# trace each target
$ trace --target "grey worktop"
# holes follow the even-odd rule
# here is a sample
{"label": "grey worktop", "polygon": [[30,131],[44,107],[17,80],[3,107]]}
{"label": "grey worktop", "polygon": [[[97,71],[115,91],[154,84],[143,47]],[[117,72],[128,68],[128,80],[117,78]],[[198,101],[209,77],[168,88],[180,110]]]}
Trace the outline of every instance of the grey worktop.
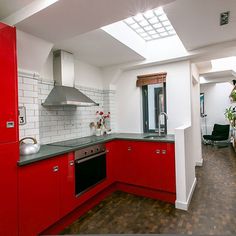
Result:
{"label": "grey worktop", "polygon": [[[168,142],[172,143],[175,142],[174,135],[168,135],[164,137],[156,137],[153,139],[149,139],[145,138],[148,134],[120,133],[113,133],[115,134],[111,134],[102,136],[93,136],[82,138],[72,140],[79,144],[73,147],[57,146],[53,146],[53,144],[41,145],[40,151],[36,154],[23,156],[20,156],[20,160],[18,162],[18,166],[22,166],[50,158],[67,153],[86,147],[100,143],[108,142],[114,140],[132,140],[137,141],[158,142]],[[86,139],[86,144],[85,142]]]}

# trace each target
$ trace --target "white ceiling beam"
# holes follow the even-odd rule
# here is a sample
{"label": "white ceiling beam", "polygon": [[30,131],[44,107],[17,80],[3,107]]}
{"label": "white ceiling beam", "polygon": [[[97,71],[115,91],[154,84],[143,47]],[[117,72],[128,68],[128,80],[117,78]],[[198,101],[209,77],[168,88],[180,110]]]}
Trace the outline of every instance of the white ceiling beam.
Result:
{"label": "white ceiling beam", "polygon": [[33,15],[42,10],[48,7],[58,1],[60,0],[36,0],[34,1],[23,8],[10,15],[1,21],[9,25],[11,25],[13,26],[18,23]]}

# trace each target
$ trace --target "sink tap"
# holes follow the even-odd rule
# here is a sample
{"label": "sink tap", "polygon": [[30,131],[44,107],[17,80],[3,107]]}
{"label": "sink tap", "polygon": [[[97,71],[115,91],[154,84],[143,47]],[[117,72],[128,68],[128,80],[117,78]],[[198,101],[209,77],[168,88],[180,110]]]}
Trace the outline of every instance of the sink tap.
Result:
{"label": "sink tap", "polygon": [[167,113],[164,112],[160,112],[160,113],[158,117],[158,135],[161,136],[161,117],[163,114],[166,118],[167,120],[168,118],[168,117]]}

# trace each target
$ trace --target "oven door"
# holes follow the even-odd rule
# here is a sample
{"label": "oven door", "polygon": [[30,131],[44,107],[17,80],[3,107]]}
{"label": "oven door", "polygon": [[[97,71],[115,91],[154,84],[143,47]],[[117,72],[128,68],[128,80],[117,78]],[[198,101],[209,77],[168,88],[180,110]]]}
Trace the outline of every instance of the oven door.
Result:
{"label": "oven door", "polygon": [[75,187],[76,191],[76,195],[79,195],[86,191],[106,178],[106,152],[104,152],[98,154],[81,159],[75,161],[75,182],[76,186]]}

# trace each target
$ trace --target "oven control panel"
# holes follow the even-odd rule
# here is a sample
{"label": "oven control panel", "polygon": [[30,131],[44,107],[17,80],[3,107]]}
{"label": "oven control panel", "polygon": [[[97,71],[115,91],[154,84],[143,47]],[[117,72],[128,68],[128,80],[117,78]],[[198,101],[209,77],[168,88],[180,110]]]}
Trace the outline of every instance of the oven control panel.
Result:
{"label": "oven control panel", "polygon": [[106,151],[105,144],[99,144],[91,146],[81,149],[80,149],[76,151],[75,152],[75,160],[77,160],[87,157],[92,156],[97,154],[102,153]]}

